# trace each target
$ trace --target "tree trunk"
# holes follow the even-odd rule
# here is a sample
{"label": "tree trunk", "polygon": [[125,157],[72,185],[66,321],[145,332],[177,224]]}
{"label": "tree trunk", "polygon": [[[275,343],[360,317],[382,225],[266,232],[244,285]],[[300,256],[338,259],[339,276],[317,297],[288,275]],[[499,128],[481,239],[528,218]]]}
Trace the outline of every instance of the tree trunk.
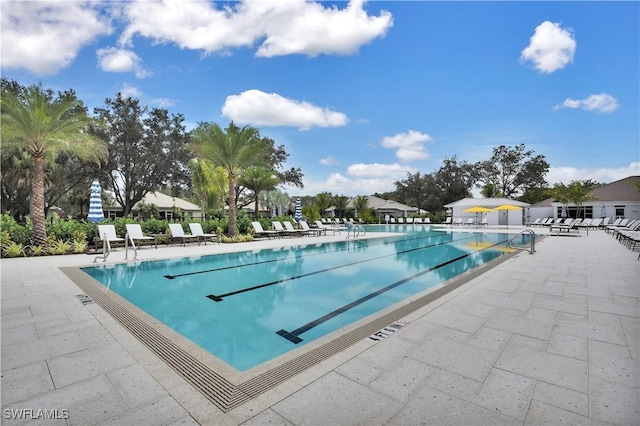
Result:
{"label": "tree trunk", "polygon": [[32,240],[34,245],[44,246],[46,242],[45,215],[44,188],[44,158],[37,155],[33,157],[34,163],[32,181],[31,212],[31,216],[33,224],[33,231]]}
{"label": "tree trunk", "polygon": [[258,220],[259,220],[259,213],[258,208],[259,210],[259,203],[258,194],[256,191],[255,196],[255,219]]}
{"label": "tree trunk", "polygon": [[236,235],[237,231],[236,218],[235,187],[235,176],[229,173],[229,234],[232,238]]}

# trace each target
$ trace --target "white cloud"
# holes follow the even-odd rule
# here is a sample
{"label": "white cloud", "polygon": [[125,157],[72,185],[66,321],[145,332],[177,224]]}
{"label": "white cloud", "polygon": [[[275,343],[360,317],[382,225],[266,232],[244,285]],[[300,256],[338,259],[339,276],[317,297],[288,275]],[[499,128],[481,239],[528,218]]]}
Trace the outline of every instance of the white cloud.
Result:
{"label": "white cloud", "polygon": [[123,97],[140,98],[142,94],[142,93],[138,88],[127,83],[123,83],[119,92],[120,92]]}
{"label": "white cloud", "polygon": [[143,69],[140,58],[134,52],[130,50],[112,47],[106,47],[108,48],[98,49],[97,52],[98,61],[101,69],[107,72],[134,72],[137,78],[145,78],[150,76],[151,74]]}
{"label": "white cloud", "polygon": [[2,44],[2,68],[21,68],[38,75],[51,75],[68,66],[76,57],[80,49],[101,35],[110,34],[112,30],[108,19],[101,15],[96,8],[97,2],[83,1],[2,1],[2,10],[0,21]]}
{"label": "white cloud", "polygon": [[176,105],[176,100],[168,98],[158,98],[151,100],[151,102],[150,103],[158,106],[161,108],[166,108],[171,107]]}
{"label": "white cloud", "polygon": [[601,93],[603,94],[591,95],[584,99],[578,100],[568,98],[561,104],[554,106],[554,109],[567,108],[581,108],[588,111],[592,111],[600,113],[610,113],[614,111],[618,108],[618,103],[616,98],[606,93]]}
{"label": "white cloud", "polygon": [[333,173],[325,179],[318,180],[307,177],[303,178],[304,188],[304,194],[309,195],[315,195],[321,192],[330,192],[334,194],[350,196],[363,195],[369,195],[378,192],[389,192],[395,189],[393,182],[384,177],[376,178],[353,178],[347,177],[339,173]]}
{"label": "white cloud", "polygon": [[534,34],[530,39],[530,44],[521,53],[521,61],[525,62],[529,61],[533,64],[534,68],[543,73],[551,73],[563,68],[568,64],[572,63],[577,45],[571,29],[565,29],[561,28],[559,23],[553,23],[549,21],[545,21],[536,28]]}
{"label": "white cloud", "polygon": [[396,155],[399,160],[406,162],[418,160],[425,160],[429,158],[429,153],[424,149],[424,144],[432,139],[428,134],[424,134],[410,129],[407,133],[400,133],[390,137],[383,137],[381,144],[382,146],[388,148],[396,148]]}
{"label": "white cloud", "polygon": [[393,164],[385,164],[375,163],[369,164],[357,163],[359,164],[354,164],[347,167],[347,173],[352,176],[359,177],[385,177],[392,182],[398,179],[406,178],[406,174],[416,172],[413,168],[395,163]]}
{"label": "white cloud", "polygon": [[370,16],[363,10],[364,0],[352,0],[345,8],[325,7],[319,3],[303,0],[273,0],[247,1],[229,4],[218,10],[212,3],[199,1],[166,0],[156,1],[138,0],[125,5],[125,13],[130,23],[121,36],[120,42],[125,45],[130,44],[135,34],[150,38],[159,43],[174,43],[181,48],[203,50],[207,55],[214,52],[227,53],[229,48],[252,47],[261,41],[256,52],[256,56],[269,57],[293,54],[303,54],[312,57],[321,54],[349,54],[378,37],[382,37],[392,25],[392,15],[384,10],[379,16]]}
{"label": "white cloud", "polygon": [[329,156],[319,160],[320,164],[325,165],[331,165],[336,164],[336,160],[335,157],[331,156]]}
{"label": "white cloud", "polygon": [[580,180],[591,179],[595,181],[606,183],[610,183],[617,180],[631,176],[636,176],[640,175],[640,162],[631,162],[628,166],[624,166],[616,168],[585,168],[563,167],[550,167],[549,171],[546,177],[547,182],[551,185],[562,182],[566,184],[575,180]]}
{"label": "white cloud", "polygon": [[222,114],[234,121],[247,124],[267,126],[288,126],[297,127],[301,130],[308,130],[311,126],[326,127],[333,127],[346,125],[348,121],[347,115],[325,108],[321,108],[307,102],[292,100],[273,93],[267,93],[254,89],[245,91],[238,95],[231,95],[227,97],[222,109]]}

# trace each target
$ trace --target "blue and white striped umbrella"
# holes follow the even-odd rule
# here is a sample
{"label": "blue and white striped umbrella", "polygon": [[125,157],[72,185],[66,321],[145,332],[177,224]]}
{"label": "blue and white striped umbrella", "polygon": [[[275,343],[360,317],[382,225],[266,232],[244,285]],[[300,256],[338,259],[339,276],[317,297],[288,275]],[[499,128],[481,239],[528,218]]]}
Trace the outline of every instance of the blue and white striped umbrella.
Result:
{"label": "blue and white striped umbrella", "polygon": [[562,218],[566,218],[567,216],[567,209],[565,205],[563,205],[561,209],[561,216]]}
{"label": "blue and white striped umbrella", "polygon": [[102,207],[102,203],[101,194],[102,190],[97,178],[92,183],[90,189],[90,202],[88,215],[87,219],[92,222],[97,223],[102,221],[105,219]]}
{"label": "blue and white striped umbrella", "polygon": [[607,217],[607,213],[605,203],[603,202],[601,203],[600,216],[601,218],[605,218]]}
{"label": "blue and white striped umbrella", "polygon": [[302,221],[302,212],[301,201],[300,197],[298,197],[296,198],[295,207],[295,211],[294,218],[296,222],[299,222],[301,219]]}
{"label": "blue and white striped umbrella", "polygon": [[278,216],[282,216],[283,214],[283,207],[282,205],[278,205],[277,208],[277,214]]}

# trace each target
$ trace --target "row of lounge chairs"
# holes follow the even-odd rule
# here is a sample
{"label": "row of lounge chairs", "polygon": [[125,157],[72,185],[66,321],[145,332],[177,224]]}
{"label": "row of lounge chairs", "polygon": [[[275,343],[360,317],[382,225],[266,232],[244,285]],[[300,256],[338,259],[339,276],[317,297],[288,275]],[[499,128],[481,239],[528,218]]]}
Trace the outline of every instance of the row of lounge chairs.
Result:
{"label": "row of lounge chairs", "polygon": [[[640,246],[640,220],[635,220],[621,219],[606,227],[605,231],[613,236],[622,244],[631,250],[635,252],[636,246]],[[640,259],[640,252],[637,258]]]}
{"label": "row of lounge chairs", "polygon": [[[157,235],[151,236],[144,234],[139,224],[126,224],[126,233],[125,238],[117,237],[115,226],[110,224],[104,225],[98,225],[98,230],[99,238],[102,242],[103,246],[108,245],[122,243],[122,244],[129,243],[135,248],[139,243],[153,243],[157,249]],[[206,246],[207,241],[212,241],[217,235],[204,232],[200,223],[189,223],[191,234],[186,234],[181,224],[169,224],[169,228],[170,232],[169,237],[170,242],[178,240],[184,245],[188,242],[204,242]]]}
{"label": "row of lounge chairs", "polygon": [[349,228],[336,224],[327,224],[320,221],[316,221],[316,228],[311,228],[306,221],[302,220],[298,222],[301,228],[294,228],[292,223],[288,221],[272,221],[272,229],[264,230],[260,222],[251,222],[255,237],[280,238],[286,236],[292,237],[295,236],[315,236],[326,235],[328,230],[333,231],[334,234],[343,230],[347,230]]}

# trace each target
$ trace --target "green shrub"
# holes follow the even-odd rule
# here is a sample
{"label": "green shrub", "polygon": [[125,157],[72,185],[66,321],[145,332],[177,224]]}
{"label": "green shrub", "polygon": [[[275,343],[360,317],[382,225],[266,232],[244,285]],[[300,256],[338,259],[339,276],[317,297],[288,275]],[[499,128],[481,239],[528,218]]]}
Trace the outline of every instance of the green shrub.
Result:
{"label": "green shrub", "polygon": [[41,256],[47,254],[46,248],[44,246],[38,245],[32,245],[27,247],[28,251],[28,255],[29,254],[32,256]]}
{"label": "green shrub", "polygon": [[72,250],[72,246],[69,242],[61,240],[55,240],[48,245],[48,252],[53,255],[61,255],[68,254]]}
{"label": "green shrub", "polygon": [[5,213],[5,214],[0,215],[0,227],[3,232],[8,232],[10,240],[18,244],[22,244],[24,246],[28,245],[30,242],[32,234],[32,229],[31,222],[28,218],[26,226],[17,223],[13,217],[9,214]]}
{"label": "green shrub", "polygon": [[25,256],[24,248],[22,244],[11,241],[10,240],[7,244],[3,244],[2,251],[3,257],[9,257],[9,258]]}

